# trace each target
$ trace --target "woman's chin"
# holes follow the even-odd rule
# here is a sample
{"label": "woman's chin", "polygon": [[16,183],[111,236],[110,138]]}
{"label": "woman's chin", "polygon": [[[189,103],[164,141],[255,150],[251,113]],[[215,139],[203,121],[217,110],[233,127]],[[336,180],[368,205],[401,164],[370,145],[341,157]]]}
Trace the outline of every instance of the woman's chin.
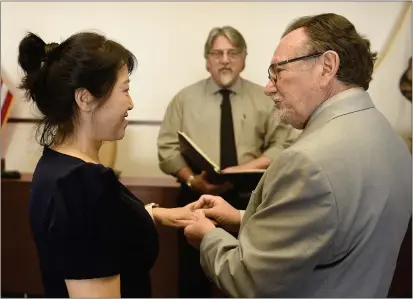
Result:
{"label": "woman's chin", "polygon": [[119,133],[116,139],[114,139],[114,141],[118,140],[122,140],[124,138],[125,134],[125,130],[123,130],[123,131]]}
{"label": "woman's chin", "polygon": [[119,132],[115,135],[109,137],[105,139],[105,141],[110,142],[119,141],[117,140],[122,140],[124,138],[125,134],[125,130],[123,130]]}

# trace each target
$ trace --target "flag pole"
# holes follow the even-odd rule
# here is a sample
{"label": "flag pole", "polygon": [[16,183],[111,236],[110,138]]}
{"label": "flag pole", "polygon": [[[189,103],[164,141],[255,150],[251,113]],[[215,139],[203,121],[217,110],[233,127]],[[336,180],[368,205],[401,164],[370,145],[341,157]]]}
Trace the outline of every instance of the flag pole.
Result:
{"label": "flag pole", "polygon": [[[3,79],[3,74],[0,79],[1,87],[1,134],[2,140],[4,136],[4,129],[7,123],[8,118],[14,101],[14,96],[5,83]],[[1,179],[21,179],[21,173],[17,171],[6,171],[6,165],[5,160],[2,156],[1,161]]]}

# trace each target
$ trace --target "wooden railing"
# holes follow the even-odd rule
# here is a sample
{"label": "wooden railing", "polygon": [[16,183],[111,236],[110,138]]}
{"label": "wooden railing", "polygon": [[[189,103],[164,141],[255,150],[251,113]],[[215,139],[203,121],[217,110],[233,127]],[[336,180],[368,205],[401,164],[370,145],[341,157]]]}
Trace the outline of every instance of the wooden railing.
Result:
{"label": "wooden railing", "polygon": [[[128,120],[128,124],[131,125],[136,125],[157,126],[161,125],[162,121],[154,120]],[[35,118],[21,118],[11,117],[8,119],[8,123],[24,123],[35,124],[40,122],[40,120]]]}

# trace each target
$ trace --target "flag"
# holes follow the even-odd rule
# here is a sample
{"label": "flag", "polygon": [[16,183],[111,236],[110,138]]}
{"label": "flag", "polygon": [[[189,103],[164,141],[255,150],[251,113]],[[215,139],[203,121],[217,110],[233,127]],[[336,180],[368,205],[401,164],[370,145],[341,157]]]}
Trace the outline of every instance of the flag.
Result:
{"label": "flag", "polygon": [[12,105],[14,99],[13,95],[1,77],[1,126],[1,130],[3,130],[7,121]]}

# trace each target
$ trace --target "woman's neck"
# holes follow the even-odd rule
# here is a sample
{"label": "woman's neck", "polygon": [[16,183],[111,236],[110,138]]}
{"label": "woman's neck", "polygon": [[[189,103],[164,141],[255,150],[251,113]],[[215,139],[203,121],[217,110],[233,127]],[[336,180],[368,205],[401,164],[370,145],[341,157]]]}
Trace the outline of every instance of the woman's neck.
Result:
{"label": "woman's neck", "polygon": [[97,141],[84,138],[68,138],[59,145],[53,148],[56,150],[69,155],[77,157],[87,162],[96,163],[100,163],[99,156],[99,152],[102,142]]}

